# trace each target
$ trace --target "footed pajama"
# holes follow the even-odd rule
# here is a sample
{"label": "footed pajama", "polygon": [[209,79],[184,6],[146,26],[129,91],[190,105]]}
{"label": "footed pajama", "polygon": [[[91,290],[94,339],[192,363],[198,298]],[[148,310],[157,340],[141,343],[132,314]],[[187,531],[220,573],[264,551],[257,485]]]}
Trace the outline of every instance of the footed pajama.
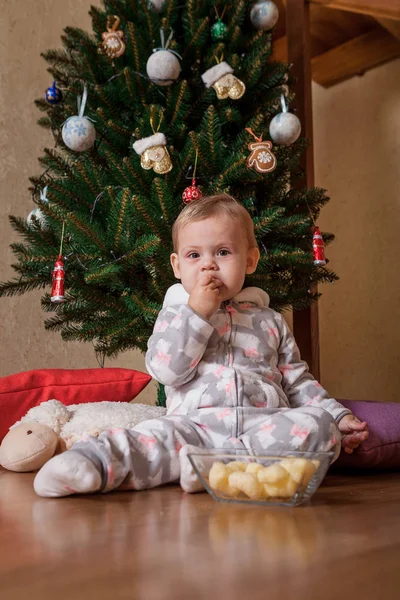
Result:
{"label": "footed pajama", "polygon": [[[351,413],[327,393],[309,372],[307,364],[302,360],[294,338],[282,316],[268,307],[269,295],[257,288],[246,288],[231,300],[224,303],[208,321],[188,305],[188,295],[179,283],[169,289],[149,340],[145,366],[156,380],[165,385],[168,412],[165,417],[143,422],[131,430],[111,429],[94,438],[90,438],[73,446],[73,451],[54,458],[42,468],[35,480],[35,489],[39,495],[55,496],[92,491],[109,491],[115,489],[145,489],[181,479],[181,486],[188,491],[195,491],[193,474],[188,467],[187,446],[201,449],[232,448],[244,449],[253,454],[293,451],[323,451],[334,450],[336,459],[340,451],[341,437],[337,424],[344,415]],[[87,476],[83,484],[83,471]]]}
{"label": "footed pajama", "polygon": [[[234,448],[247,450],[251,454],[265,454],[269,452],[300,451],[334,451],[336,458],[340,452],[341,436],[334,420],[326,410],[314,407],[306,407],[295,409],[259,409],[251,407],[231,409],[222,407],[221,409],[201,409],[189,415],[172,415],[143,422],[132,430],[114,429],[103,432],[99,437],[75,444],[69,453],[77,460],[79,453],[82,458],[81,471],[89,460],[101,477],[101,484],[94,489],[86,490],[107,492],[115,489],[140,490],[176,481],[181,477],[181,486],[189,492],[193,486],[185,481],[185,473],[190,474],[188,467],[183,468],[179,456],[182,447],[188,445],[203,449],[218,448],[230,449]],[[73,477],[69,480],[64,473],[65,485],[65,495],[76,492],[82,494],[82,488],[74,490]],[[67,455],[62,455],[52,460],[59,460]]]}

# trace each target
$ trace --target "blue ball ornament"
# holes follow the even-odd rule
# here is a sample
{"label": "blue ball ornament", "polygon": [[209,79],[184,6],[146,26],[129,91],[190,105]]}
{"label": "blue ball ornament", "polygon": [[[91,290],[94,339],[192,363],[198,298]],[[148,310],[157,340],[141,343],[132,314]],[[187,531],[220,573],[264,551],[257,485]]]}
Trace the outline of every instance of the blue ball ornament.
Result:
{"label": "blue ball ornament", "polygon": [[60,103],[63,99],[63,95],[60,89],[56,86],[56,82],[54,81],[51,87],[47,88],[45,94],[45,98],[48,103],[52,105],[56,105]]}

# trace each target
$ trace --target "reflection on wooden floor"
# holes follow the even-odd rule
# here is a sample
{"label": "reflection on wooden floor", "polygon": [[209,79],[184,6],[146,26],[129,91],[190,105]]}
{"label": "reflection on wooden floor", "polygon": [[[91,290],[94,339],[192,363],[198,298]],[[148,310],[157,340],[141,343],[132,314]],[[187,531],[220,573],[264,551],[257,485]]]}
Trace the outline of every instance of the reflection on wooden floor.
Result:
{"label": "reflection on wooden floor", "polygon": [[63,600],[132,598],[136,600],[261,599],[327,600],[356,594],[366,600],[378,597],[387,600],[400,598],[400,473],[369,476],[349,476],[329,475],[310,505],[293,509],[252,507],[216,503],[207,494],[187,495],[176,485],[143,492],[129,492],[50,500],[37,497],[32,490],[33,475],[10,473],[0,469],[0,587],[2,600]]}

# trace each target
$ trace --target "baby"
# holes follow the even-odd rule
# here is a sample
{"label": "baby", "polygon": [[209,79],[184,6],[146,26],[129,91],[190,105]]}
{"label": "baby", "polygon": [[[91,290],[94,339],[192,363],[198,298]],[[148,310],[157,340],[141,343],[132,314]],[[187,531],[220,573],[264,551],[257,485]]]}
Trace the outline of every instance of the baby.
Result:
{"label": "baby", "polygon": [[270,297],[259,288],[242,288],[246,274],[252,274],[256,269],[260,255],[255,237],[252,219],[243,206],[227,195],[217,195],[192,202],[182,210],[173,227],[174,250],[171,261],[174,274],[183,283],[174,285],[168,290],[148,345],[146,364],[149,374],[166,386],[167,416],[143,422],[131,430],[121,429],[104,431],[99,437],[75,444],[72,449],[51,459],[36,475],[34,486],[38,495],[50,497],[125,489],[140,490],[179,480],[184,491],[198,491],[199,485],[186,456],[194,448],[246,449],[251,454],[292,451],[334,451],[336,460],[342,445],[349,454],[368,437],[368,427],[328,394],[309,372],[306,363],[302,361],[293,336],[282,316],[268,307]]}

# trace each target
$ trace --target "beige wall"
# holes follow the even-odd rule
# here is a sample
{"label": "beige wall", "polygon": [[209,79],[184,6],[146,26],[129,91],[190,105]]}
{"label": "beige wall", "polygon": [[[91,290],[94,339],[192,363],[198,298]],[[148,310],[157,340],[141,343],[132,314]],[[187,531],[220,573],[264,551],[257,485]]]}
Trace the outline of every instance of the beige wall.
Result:
{"label": "beige wall", "polygon": [[[27,215],[34,206],[27,188],[29,184],[28,177],[42,172],[37,161],[43,147],[53,145],[51,134],[38,127],[36,121],[40,114],[32,102],[51,84],[51,77],[46,71],[46,62],[39,56],[43,50],[60,47],[60,36],[64,27],[73,26],[89,29],[91,24],[88,13],[92,0],[0,0],[0,62],[1,66],[0,89],[0,120],[2,134],[0,138],[0,282],[12,277],[14,273],[10,266],[13,256],[9,248],[10,242],[17,240],[17,235],[10,228],[7,217],[9,213],[21,216]],[[98,366],[91,344],[64,343],[58,334],[48,333],[43,328],[44,315],[40,307],[40,293],[32,293],[21,297],[0,299],[0,341],[1,345],[0,376],[36,368],[86,368]],[[117,366],[145,370],[143,356],[139,353],[128,352],[113,361],[107,361],[106,366]],[[152,383],[139,395],[142,402],[151,402],[155,397],[155,388]]]}
{"label": "beige wall", "polygon": [[322,379],[327,388],[340,397],[375,399],[400,402],[398,387],[400,351],[400,278],[398,272],[398,257],[400,250],[400,110],[400,60],[396,60],[327,90],[314,84],[314,112],[316,183],[328,189],[332,200],[323,211],[320,222],[323,228],[336,234],[336,241],[327,251],[332,267],[342,278],[337,284],[321,287],[324,293],[320,308]]}
{"label": "beige wall", "polygon": [[[324,296],[321,304],[321,337],[323,382],[333,394],[354,398],[359,397],[396,400],[395,363],[399,337],[398,317],[400,288],[396,266],[399,225],[398,177],[395,166],[398,162],[400,117],[396,111],[399,101],[399,62],[394,62],[329,90],[314,86],[315,118],[315,147],[317,184],[328,188],[333,199],[321,218],[322,227],[337,233],[337,243],[328,251],[332,266],[341,276],[340,284],[323,287]],[[40,51],[58,46],[62,28],[68,25],[89,28],[90,22],[87,12],[92,0],[0,0],[0,53],[1,65],[0,88],[0,118],[2,134],[0,138],[0,281],[12,277],[10,242],[18,239],[8,224],[7,214],[26,215],[34,207],[27,189],[29,175],[41,173],[37,159],[45,145],[52,146],[51,135],[35,125],[39,114],[32,102],[52,83]],[[35,368],[76,368],[97,366],[91,345],[62,342],[59,335],[44,332],[39,293],[32,293],[25,296],[0,300],[0,339],[1,347],[0,376]],[[144,370],[144,361],[140,354],[131,352],[105,364]],[[139,398],[149,402],[156,396],[153,384]]]}

